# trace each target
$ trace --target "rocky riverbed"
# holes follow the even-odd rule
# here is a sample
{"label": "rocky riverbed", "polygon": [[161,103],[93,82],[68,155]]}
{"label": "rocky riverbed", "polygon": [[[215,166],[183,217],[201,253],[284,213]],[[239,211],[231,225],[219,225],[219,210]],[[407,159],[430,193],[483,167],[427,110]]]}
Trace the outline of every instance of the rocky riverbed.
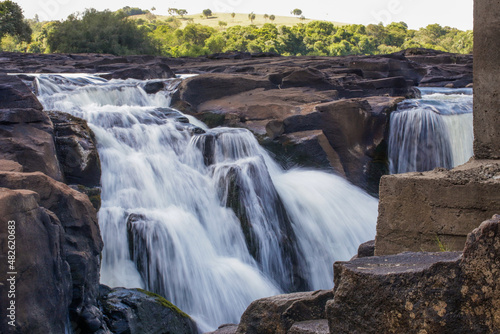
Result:
{"label": "rocky riverbed", "polygon": [[[44,55],[1,53],[0,84],[0,208],[4,218],[16,221],[19,257],[18,301],[16,333],[61,333],[70,325],[84,333],[135,333],[143,324],[152,322],[151,317],[168,319],[177,334],[195,332],[194,325],[186,315],[161,298],[142,291],[113,290],[99,285],[100,254],[102,245],[96,214],[99,204],[100,167],[94,136],[84,121],[56,111],[46,112],[26,85],[32,78],[27,73],[101,73],[104,78],[122,78],[151,79],[150,92],[166,88],[166,80],[178,74],[199,74],[181,82],[173,99],[173,106],[202,120],[210,126],[235,126],[250,129],[260,140],[287,168],[295,164],[329,169],[373,193],[377,193],[380,177],[387,172],[387,139],[390,114],[403,99],[418,95],[417,86],[465,87],[472,85],[472,56],[447,54],[428,50],[408,50],[400,53],[384,56],[338,57],[281,57],[270,54],[226,54],[207,57],[174,59],[145,56],[116,57],[111,55],[79,54]],[[469,236],[465,254],[393,257],[379,258],[375,262],[361,259],[350,263],[336,265],[336,290],[275,297],[254,302],[243,316],[241,324],[221,328],[218,333],[324,333],[329,326],[331,333],[352,333],[376,326],[392,331],[420,328],[436,334],[458,318],[454,331],[478,333],[498,329],[497,286],[490,283],[498,280],[496,257],[498,238],[498,216]],[[358,309],[364,298],[374,298],[371,291],[381,291],[384,297],[377,301],[379,318],[365,316],[360,322]],[[7,262],[7,226],[3,224],[0,239],[2,264]],[[399,263],[414,266],[411,271],[393,270]],[[437,295],[432,291],[441,284],[448,286]],[[454,275],[460,280],[454,285],[446,284]],[[2,297],[0,306],[6,310],[8,301]],[[471,283],[480,280],[487,291]],[[386,288],[388,282],[397,282],[397,288]],[[410,304],[393,306],[399,301],[409,300]],[[2,332],[9,332],[6,323],[1,323]],[[6,286],[1,285],[0,294],[6,295]],[[480,315],[481,325],[473,319]],[[3,75],[17,73],[19,77]],[[348,297],[355,292],[357,298]]]}

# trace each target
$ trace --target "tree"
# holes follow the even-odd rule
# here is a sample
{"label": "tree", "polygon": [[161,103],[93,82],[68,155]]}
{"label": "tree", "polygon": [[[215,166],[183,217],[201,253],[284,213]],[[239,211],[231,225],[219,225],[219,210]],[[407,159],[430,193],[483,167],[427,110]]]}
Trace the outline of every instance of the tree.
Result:
{"label": "tree", "polygon": [[218,23],[219,27],[223,28],[223,27],[227,26],[227,22],[223,21],[219,21]]}
{"label": "tree", "polygon": [[236,14],[233,12],[231,14],[232,19],[234,20],[234,18]]}
{"label": "tree", "polygon": [[253,20],[257,17],[256,16],[252,11],[249,15],[248,13],[248,18],[250,19],[252,24],[253,24]]}
{"label": "tree", "polygon": [[302,16],[302,10],[301,10],[297,8],[295,10],[294,8],[291,12],[292,15],[299,17],[301,14]]}
{"label": "tree", "polygon": [[168,8],[168,12],[170,16],[171,15],[173,16],[178,13],[178,9],[176,8]]}
{"label": "tree", "polygon": [[31,42],[31,38],[32,30],[28,23],[24,19],[21,7],[17,4],[9,0],[0,2],[0,39],[7,35],[14,36],[18,38],[22,41]]}
{"label": "tree", "polygon": [[265,20],[266,22],[269,17],[269,15],[268,14],[264,14],[264,16],[263,16]]}
{"label": "tree", "polygon": [[177,11],[178,15],[179,15],[183,18],[184,16],[188,14],[188,11],[185,9],[180,9]]}
{"label": "tree", "polygon": [[71,14],[65,22],[56,22],[47,37],[47,44],[52,52],[75,53],[108,53],[118,55],[145,54],[159,54],[159,49],[149,36],[146,28],[139,28],[135,21],[126,19],[124,14],[107,11],[100,12],[95,9],[87,9],[81,18]]}
{"label": "tree", "polygon": [[204,9],[202,12],[204,16],[208,19],[208,17],[212,16],[212,11],[209,9]]}
{"label": "tree", "polygon": [[269,19],[273,22],[275,19],[275,15],[271,14],[269,17]]}

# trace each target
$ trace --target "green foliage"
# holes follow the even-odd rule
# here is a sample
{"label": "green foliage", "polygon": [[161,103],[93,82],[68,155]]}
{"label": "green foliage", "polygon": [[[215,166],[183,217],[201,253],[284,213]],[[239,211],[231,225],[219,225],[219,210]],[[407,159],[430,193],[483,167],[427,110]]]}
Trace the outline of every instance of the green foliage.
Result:
{"label": "green foliage", "polygon": [[212,11],[209,9],[204,9],[202,12],[205,17],[208,18],[208,17],[212,16]]}
{"label": "green foliage", "polygon": [[248,13],[248,17],[252,24],[253,24],[253,20],[255,20],[256,16],[252,11],[249,15]]}
{"label": "green foliage", "polygon": [[14,44],[17,42],[31,42],[32,29],[28,23],[24,18],[21,7],[17,4],[9,0],[0,2],[0,39],[7,35],[10,35]]}
{"label": "green foliage", "polygon": [[147,10],[143,10],[137,7],[134,7],[126,6],[121,9],[120,9],[116,12],[123,15],[126,17],[136,15],[140,15],[149,13],[149,11]]}
{"label": "green foliage", "polygon": [[297,8],[293,9],[290,13],[293,15],[298,17],[298,16],[302,15],[302,10],[300,9]]}
{"label": "green foliage", "polygon": [[52,52],[81,53],[108,53],[118,55],[141,54],[158,54],[158,49],[152,39],[148,36],[147,29],[140,27],[133,21],[126,19],[123,14],[106,11],[100,12],[94,9],[87,9],[81,18],[71,14],[65,22],[56,22],[48,34],[47,43]]}
{"label": "green foliage", "polygon": [[[2,1],[0,5],[0,15],[4,16],[0,23],[3,50],[40,53],[51,52],[85,52],[108,53],[119,55],[138,54],[158,54],[175,57],[188,56],[195,57],[212,53],[236,51],[247,52],[274,52],[287,56],[313,55],[330,56],[364,55],[390,53],[409,48],[428,48],[457,53],[471,53],[473,49],[473,33],[435,24],[413,31],[403,22],[395,22],[385,26],[381,23],[376,25],[351,25],[337,26],[330,22],[323,21],[299,22],[292,26],[278,26],[274,24],[275,15],[263,15],[271,21],[260,27],[253,25],[227,27],[227,22],[219,21],[218,29],[190,22],[182,29],[182,21],[173,14],[182,16],[188,13],[185,9],[169,8],[170,18],[159,21],[148,11],[142,11],[151,15],[148,21],[143,18],[134,20],[126,18],[142,10],[138,8],[125,7],[115,13],[90,9],[79,15],[71,15],[64,22],[40,22],[36,19],[24,21],[20,7],[10,1]],[[213,14],[209,8],[202,12],[207,18]],[[253,22],[256,14],[250,13],[247,17]],[[16,25],[27,25],[19,30],[15,30]],[[232,13],[233,20],[237,14]]]}

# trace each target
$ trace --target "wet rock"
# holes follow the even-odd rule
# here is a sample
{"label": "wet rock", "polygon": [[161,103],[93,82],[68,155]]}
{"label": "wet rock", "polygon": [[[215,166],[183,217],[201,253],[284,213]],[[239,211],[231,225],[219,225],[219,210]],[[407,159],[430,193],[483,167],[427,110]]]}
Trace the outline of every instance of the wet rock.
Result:
{"label": "wet rock", "polygon": [[53,111],[48,112],[54,126],[54,135],[57,154],[66,182],[70,184],[78,184],[88,188],[91,188],[100,186],[101,167],[94,133],[88,126],[86,121],[82,119],[63,112]]}
{"label": "wet rock", "polygon": [[[64,333],[66,320],[69,314],[68,310],[71,300],[71,284],[70,267],[66,261],[65,242],[65,232],[58,218],[51,212],[40,206],[38,194],[28,190],[15,190],[0,188],[0,210],[3,222],[0,227],[0,259],[4,265],[0,277],[2,284],[0,284],[0,305],[3,317],[0,321],[0,333],[31,333],[35,334],[54,333]],[[13,306],[15,317],[8,318],[11,313],[8,308],[12,308],[11,302],[16,302]],[[11,263],[12,268],[8,268],[8,261],[14,259]],[[7,272],[17,272],[13,276]],[[16,281],[8,281],[14,276]],[[14,326],[9,325],[10,320]]]}
{"label": "wet rock", "polygon": [[134,289],[114,288],[100,297],[105,320],[110,330],[115,334],[123,334],[127,333],[132,334],[148,333],[155,334],[171,333],[182,334],[197,334],[198,332],[195,324],[191,318],[171,303],[162,297],[153,293],[139,289]]}
{"label": "wet rock", "polygon": [[321,290],[313,292],[305,292],[282,295],[260,299],[252,303],[243,314],[237,332],[239,334],[286,334],[288,330],[292,327],[294,323],[310,320],[315,320],[326,319],[325,308],[327,301],[333,298],[333,291],[329,290]]}

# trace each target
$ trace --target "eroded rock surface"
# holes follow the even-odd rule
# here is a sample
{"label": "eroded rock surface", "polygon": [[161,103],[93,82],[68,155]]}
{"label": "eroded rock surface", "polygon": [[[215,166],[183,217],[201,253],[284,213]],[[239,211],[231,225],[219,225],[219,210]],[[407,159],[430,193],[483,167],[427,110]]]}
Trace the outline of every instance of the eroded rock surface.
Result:
{"label": "eroded rock surface", "polygon": [[484,222],[469,235],[463,252],[417,253],[405,253],[388,256],[379,256],[357,259],[347,262],[337,262],[334,267],[335,284],[334,297],[327,305],[330,333],[497,333],[500,327],[500,287],[498,283],[500,278],[500,216],[496,215],[491,219]]}

